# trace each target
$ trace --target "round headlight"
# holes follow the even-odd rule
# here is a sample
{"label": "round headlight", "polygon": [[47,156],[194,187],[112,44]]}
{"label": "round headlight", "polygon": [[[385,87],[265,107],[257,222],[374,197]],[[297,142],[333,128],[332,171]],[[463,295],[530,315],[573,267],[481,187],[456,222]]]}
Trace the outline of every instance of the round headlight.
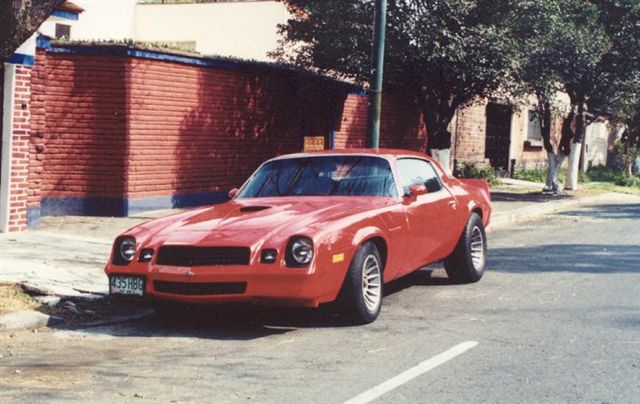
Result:
{"label": "round headlight", "polygon": [[289,248],[288,255],[290,259],[288,262],[294,266],[303,266],[307,265],[312,261],[314,253],[313,250],[313,244],[312,240],[306,237],[296,237],[291,240],[289,244]]}
{"label": "round headlight", "polygon": [[130,237],[123,237],[120,241],[118,250],[120,255],[121,259],[127,262],[131,262],[134,257],[136,251],[136,247],[135,240]]}

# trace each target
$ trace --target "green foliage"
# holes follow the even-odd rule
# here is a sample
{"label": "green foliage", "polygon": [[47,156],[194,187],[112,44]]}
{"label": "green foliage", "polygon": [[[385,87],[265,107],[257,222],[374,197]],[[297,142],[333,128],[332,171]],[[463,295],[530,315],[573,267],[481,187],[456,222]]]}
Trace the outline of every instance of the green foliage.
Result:
{"label": "green foliage", "polygon": [[640,188],[640,178],[636,175],[621,175],[617,180],[616,178],[615,184],[618,185],[628,187]]}
{"label": "green foliage", "polygon": [[522,166],[515,168],[513,175],[513,178],[520,180],[535,182],[545,182],[547,173],[547,169],[542,167],[529,168]]}
{"label": "green foliage", "polygon": [[[628,187],[640,187],[640,179],[638,176],[630,175],[608,167],[600,166],[591,167],[587,172],[579,172],[579,182],[584,183],[605,183],[618,185]],[[544,183],[546,179],[547,169],[543,167],[530,167],[520,166],[515,169],[513,176],[516,179],[535,182]],[[567,173],[566,168],[562,168],[558,174],[558,180],[561,184],[565,181]]]}
{"label": "green foliage", "polygon": [[[616,115],[623,110],[625,105],[639,93],[637,83],[640,70],[640,3],[636,0],[538,0],[516,2],[521,11],[514,16],[512,33],[517,37],[522,50],[522,66],[520,77],[522,81],[521,94],[527,95],[532,93],[538,96],[540,112],[549,112],[544,106],[558,104],[553,96],[560,90],[570,95],[572,110],[577,111],[586,106],[592,120],[600,116],[610,118],[612,113]],[[576,131],[576,138],[581,138],[582,130],[580,136]]]}
{"label": "green foliage", "polygon": [[618,178],[619,178],[620,174],[619,172],[610,168],[602,166],[596,166],[589,169],[587,173],[589,181],[594,182],[608,182],[615,183]]}
{"label": "green foliage", "polygon": [[188,55],[199,56],[200,53],[192,49],[169,42],[153,41],[140,41],[129,38],[115,40],[113,39],[81,40],[70,40],[67,38],[59,38],[54,41],[55,44],[85,45],[90,46],[97,46],[120,45],[128,46],[146,50],[169,51],[174,51]]}
{"label": "green foliage", "polygon": [[634,162],[640,155],[640,143],[638,138],[636,137],[635,141],[631,140],[625,135],[619,140],[614,143],[614,150],[619,158],[623,169],[627,176],[632,176],[632,167]]}
{"label": "green foliage", "polygon": [[467,162],[463,162],[456,170],[456,176],[459,178],[478,179],[482,179],[488,182],[490,186],[495,186],[501,184],[497,177],[493,168],[488,165],[471,163]]}
{"label": "green foliage", "polygon": [[628,174],[612,168],[601,166],[597,166],[589,169],[586,173],[586,178],[584,182],[597,182],[608,183],[626,187],[640,187],[640,178],[637,176]]}
{"label": "green foliage", "polygon": [[[430,147],[447,148],[451,144],[447,127],[458,107],[507,89],[513,83],[518,63],[517,46],[505,23],[511,10],[509,1],[469,0],[408,1],[390,1],[388,9],[384,76],[386,89],[395,89],[415,101],[422,110],[429,137]],[[279,48],[272,54],[284,61],[353,79],[364,84],[370,80],[370,58],[372,47],[373,0],[280,0],[286,3],[294,17],[279,28],[282,38]]]}

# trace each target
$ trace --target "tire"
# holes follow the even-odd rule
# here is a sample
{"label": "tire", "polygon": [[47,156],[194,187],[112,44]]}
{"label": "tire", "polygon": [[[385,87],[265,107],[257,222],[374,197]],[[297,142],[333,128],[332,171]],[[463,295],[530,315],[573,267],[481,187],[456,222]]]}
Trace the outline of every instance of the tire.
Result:
{"label": "tire", "polygon": [[380,312],[383,298],[383,269],[381,257],[377,247],[373,242],[367,242],[360,247],[354,256],[349,267],[340,295],[339,302],[341,313],[345,320],[354,325],[368,324],[376,320]]}
{"label": "tire", "polygon": [[486,261],[486,238],[484,226],[481,217],[476,213],[472,213],[469,218],[466,224],[463,232],[454,250],[449,257],[444,260],[445,269],[450,280],[456,283],[473,283],[478,281],[482,278]]}

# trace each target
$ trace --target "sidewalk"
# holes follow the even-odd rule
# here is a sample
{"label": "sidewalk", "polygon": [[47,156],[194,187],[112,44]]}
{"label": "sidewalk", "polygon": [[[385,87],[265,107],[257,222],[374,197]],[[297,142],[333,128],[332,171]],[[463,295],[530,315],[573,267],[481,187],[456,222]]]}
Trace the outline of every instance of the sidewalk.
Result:
{"label": "sidewalk", "polygon": [[9,283],[22,283],[27,289],[36,290],[43,294],[90,299],[96,295],[104,295],[108,293],[107,279],[103,269],[109,257],[113,241],[117,235],[140,223],[175,212],[166,210],[151,212],[134,217],[118,218],[107,217],[51,216],[42,218],[40,227],[23,233],[0,234],[0,282]]}
{"label": "sidewalk", "polygon": [[[118,218],[65,216],[61,217],[43,217],[41,227],[22,233],[0,234],[0,282],[19,283],[25,288],[43,294],[78,300],[96,300],[108,293],[108,284],[103,269],[109,257],[112,243],[117,235],[139,223],[169,214],[174,211],[157,211],[134,217]],[[492,190],[493,212],[489,229],[503,228],[561,210],[597,203],[640,203],[640,197],[614,193],[583,196],[579,195],[546,196],[541,194],[542,184],[507,179],[502,185]]]}

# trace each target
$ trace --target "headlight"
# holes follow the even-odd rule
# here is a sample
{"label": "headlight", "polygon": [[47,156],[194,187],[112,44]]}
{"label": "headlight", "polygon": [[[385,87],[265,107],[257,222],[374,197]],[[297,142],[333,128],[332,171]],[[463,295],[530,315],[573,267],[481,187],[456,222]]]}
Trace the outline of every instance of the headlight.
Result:
{"label": "headlight", "polygon": [[288,242],[286,261],[288,266],[299,267],[309,265],[312,260],[314,255],[313,246],[313,241],[307,237],[298,236],[293,238]]}
{"label": "headlight", "polygon": [[116,253],[114,257],[115,263],[123,265],[131,261],[134,257],[136,250],[136,246],[135,239],[131,237],[123,237],[118,239],[118,241],[116,244]]}

